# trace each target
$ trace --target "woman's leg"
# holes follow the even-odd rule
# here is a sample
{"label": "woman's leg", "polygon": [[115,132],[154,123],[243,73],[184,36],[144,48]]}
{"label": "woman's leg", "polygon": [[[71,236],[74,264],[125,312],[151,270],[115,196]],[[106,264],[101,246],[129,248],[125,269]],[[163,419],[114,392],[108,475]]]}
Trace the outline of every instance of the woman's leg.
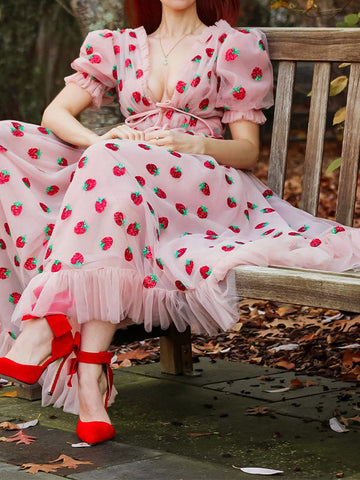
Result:
{"label": "woman's leg", "polygon": [[[111,423],[108,415],[104,407],[104,398],[107,388],[107,379],[102,365],[79,362],[78,367],[78,377],[79,387],[78,391],[79,399],[79,416],[83,422],[97,421]],[[81,327],[81,351],[96,353],[108,350],[112,339],[116,330],[117,326],[108,322],[94,320],[83,324]]]}

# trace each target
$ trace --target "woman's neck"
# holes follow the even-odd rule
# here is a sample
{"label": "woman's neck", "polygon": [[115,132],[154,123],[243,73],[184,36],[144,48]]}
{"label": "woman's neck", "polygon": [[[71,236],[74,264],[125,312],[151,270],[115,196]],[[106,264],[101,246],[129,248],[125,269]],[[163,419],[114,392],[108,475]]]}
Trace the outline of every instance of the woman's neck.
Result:
{"label": "woman's neck", "polygon": [[203,24],[198,16],[196,8],[196,3],[195,3],[186,10],[176,10],[163,6],[162,17],[160,25],[155,33],[164,38],[171,37],[179,37],[192,34],[199,33],[205,25]]}

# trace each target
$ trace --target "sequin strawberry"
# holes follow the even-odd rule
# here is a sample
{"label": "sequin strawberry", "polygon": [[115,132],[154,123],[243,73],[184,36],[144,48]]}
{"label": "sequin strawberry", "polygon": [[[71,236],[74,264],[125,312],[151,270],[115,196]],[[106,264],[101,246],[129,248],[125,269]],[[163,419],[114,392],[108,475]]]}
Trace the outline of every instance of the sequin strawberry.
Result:
{"label": "sequin strawberry", "polygon": [[211,58],[212,57],[214,53],[214,49],[212,48],[206,48],[206,53],[209,58]]}
{"label": "sequin strawberry", "polygon": [[23,177],[22,180],[26,187],[30,188],[31,186],[30,180],[26,177]]}
{"label": "sequin strawberry", "polygon": [[228,228],[235,233],[239,233],[241,230],[239,226],[235,225],[230,225]]}
{"label": "sequin strawberry", "polygon": [[194,266],[194,264],[193,260],[187,260],[185,266],[186,273],[190,276],[192,274]]}
{"label": "sequin strawberry", "polygon": [[252,79],[258,81],[262,79],[263,75],[262,69],[259,67],[255,67],[252,72],[251,75]]}
{"label": "sequin strawberry", "polygon": [[21,266],[20,265],[20,261],[17,255],[15,255],[14,258],[14,265],[17,267]]}
{"label": "sequin strawberry", "polygon": [[159,220],[159,225],[161,230],[166,230],[168,228],[169,222],[168,218],[166,217],[160,217]]}
{"label": "sequin strawberry", "polygon": [[151,252],[151,247],[148,245],[146,245],[143,249],[143,256],[145,259],[149,259],[153,258],[152,251]]}
{"label": "sequin strawberry", "polygon": [[130,59],[128,57],[125,61],[125,68],[132,68],[132,63]]}
{"label": "sequin strawberry", "polygon": [[10,174],[7,170],[3,170],[1,171],[0,172],[0,185],[9,182],[10,178]]}
{"label": "sequin strawberry", "polygon": [[48,187],[47,186],[46,191],[47,195],[52,196],[53,196],[59,192],[59,187],[55,185],[52,185]]}
{"label": "sequin strawberry", "polygon": [[204,182],[199,185],[200,189],[200,190],[204,195],[209,196],[210,196],[210,190],[209,185],[205,182]]}
{"label": "sequin strawberry", "polygon": [[143,202],[143,198],[141,194],[138,192],[132,192],[131,195],[131,199],[135,205],[139,205]]}
{"label": "sequin strawberry", "polygon": [[260,229],[264,228],[270,224],[267,222],[263,222],[261,223],[256,225],[255,228],[256,229]]}
{"label": "sequin strawberry", "polygon": [[79,169],[84,168],[88,160],[87,156],[83,156],[79,161],[78,163],[78,167]]}
{"label": "sequin strawberry", "polygon": [[28,257],[24,264],[24,268],[29,271],[36,269],[37,265],[37,259],[34,257]]}
{"label": "sequin strawberry", "polygon": [[39,204],[41,208],[45,213],[49,213],[51,211],[49,207],[45,204],[41,202],[39,202]]}
{"label": "sequin strawberry", "polygon": [[51,272],[55,273],[61,270],[62,266],[62,262],[57,260],[55,260],[52,265],[51,268]]}
{"label": "sequin strawberry", "polygon": [[180,158],[183,156],[178,152],[170,150],[168,150],[169,153],[174,156],[178,158]]}
{"label": "sequin strawberry", "polygon": [[227,202],[228,207],[231,208],[235,208],[237,205],[237,201],[232,197],[228,197]]}
{"label": "sequin strawberry", "polygon": [[5,250],[6,248],[6,244],[4,240],[2,239],[0,239],[0,250]]}
{"label": "sequin strawberry", "polygon": [[195,76],[192,81],[191,83],[191,87],[197,87],[199,84],[201,80],[201,76],[199,75],[195,75]]}
{"label": "sequin strawberry", "polygon": [[16,305],[19,301],[21,297],[21,294],[17,292],[12,292],[9,296],[9,303],[13,304],[11,305]]}
{"label": "sequin strawberry", "polygon": [[48,239],[50,238],[53,232],[55,225],[56,224],[50,223],[52,224],[47,224],[44,230],[45,234]]}
{"label": "sequin strawberry", "polygon": [[22,248],[26,245],[27,241],[26,243],[26,237],[21,235],[22,236],[17,237],[16,242],[16,247],[18,248]]}
{"label": "sequin strawberry", "polygon": [[225,33],[221,35],[218,39],[220,43],[223,43],[226,38],[227,38],[227,34]]}
{"label": "sequin strawberry", "polygon": [[187,88],[187,84],[183,81],[179,81],[176,86],[176,91],[181,94],[184,93]]}
{"label": "sequin strawberry", "polygon": [[197,214],[199,218],[203,219],[207,218],[208,214],[208,211],[206,207],[204,206],[200,206],[197,211]]}
{"label": "sequin strawberry", "polygon": [[227,252],[231,251],[235,249],[235,246],[231,245],[225,245],[221,247],[223,251]]}
{"label": "sequin strawberry", "polygon": [[132,236],[137,236],[140,232],[140,225],[136,222],[130,223],[127,229],[127,233]]}
{"label": "sequin strawberry", "polygon": [[199,109],[204,111],[205,110],[208,108],[209,104],[209,100],[210,99],[206,98],[202,100],[199,105]]}
{"label": "sequin strawberry", "polygon": [[266,189],[263,193],[263,197],[267,199],[272,197],[274,194],[272,190],[268,189]]}
{"label": "sequin strawberry", "polygon": [[238,100],[242,100],[244,99],[246,95],[246,91],[245,91],[244,87],[240,86],[239,87],[235,87],[232,92],[233,97]]}
{"label": "sequin strawberry", "polygon": [[133,255],[132,251],[130,247],[127,247],[124,252],[124,256],[125,260],[129,262],[133,260]]}
{"label": "sequin strawberry", "polygon": [[229,48],[231,49],[228,49],[225,55],[225,60],[229,62],[230,61],[234,61],[239,55],[239,50],[238,50],[234,48]]}
{"label": "sequin strawberry", "polygon": [[175,283],[176,288],[181,291],[186,291],[187,289],[185,285],[179,280],[176,280]]}
{"label": "sequin strawberry", "polygon": [[133,101],[136,101],[134,102],[139,103],[141,100],[141,93],[137,91],[135,92],[133,92],[132,95]]}
{"label": "sequin strawberry", "polygon": [[66,205],[63,209],[61,216],[61,220],[64,220],[70,217],[72,213],[72,210],[70,206],[68,205]]}
{"label": "sequin strawberry", "polygon": [[77,266],[75,267],[81,266],[84,262],[84,256],[80,253],[78,252],[74,254],[71,259],[71,264]]}
{"label": "sequin strawberry", "polygon": [[210,276],[212,272],[210,267],[206,266],[202,266],[200,269],[200,273],[203,278],[206,279]]}
{"label": "sequin strawberry", "polygon": [[167,196],[165,192],[160,188],[156,187],[155,189],[154,187],[154,192],[159,198],[163,199],[167,198]]}
{"label": "sequin strawberry", "polygon": [[158,282],[158,279],[156,275],[152,274],[147,276],[146,276],[143,281],[143,286],[148,289],[150,289],[155,288]]}
{"label": "sequin strawberry", "polygon": [[332,228],[331,232],[334,234],[336,234],[344,231],[346,230],[342,227],[340,226],[336,226]]}
{"label": "sequin strawberry", "polygon": [[207,230],[206,232],[206,236],[204,238],[208,240],[215,240],[220,236],[217,233],[211,230]]}
{"label": "sequin strawberry", "polygon": [[83,190],[88,191],[89,191],[93,190],[96,186],[97,183],[95,179],[91,178],[90,178],[85,181],[83,186]]}
{"label": "sequin strawberry", "polygon": [[3,147],[5,146],[0,145],[0,153],[3,153],[7,151],[7,148]]}
{"label": "sequin strawberry", "polygon": [[103,251],[107,251],[108,250],[112,247],[113,243],[113,238],[109,236],[108,237],[104,237],[101,241],[99,245]]}
{"label": "sequin strawberry", "polygon": [[106,146],[105,147],[113,151],[118,151],[120,147],[118,147],[120,146],[114,143],[108,143],[104,145]]}
{"label": "sequin strawberry", "polygon": [[85,234],[89,228],[85,221],[80,221],[75,225],[74,230],[75,234],[80,235]]}
{"label": "sequin strawberry", "polygon": [[182,249],[178,249],[175,253],[175,258],[179,258],[183,256],[186,252],[187,250],[187,248],[180,248]]}
{"label": "sequin strawberry", "polygon": [[123,176],[126,172],[126,167],[120,163],[113,167],[113,174],[116,176]]}
{"label": "sequin strawberry", "polygon": [[[274,209],[270,208],[265,208],[261,209],[261,212],[265,214],[272,213],[275,211]],[[300,231],[299,229],[298,231]]]}
{"label": "sequin strawberry", "polygon": [[140,186],[143,186],[141,187],[145,186],[146,182],[144,178],[140,176],[135,176],[135,178]]}
{"label": "sequin strawberry", "polygon": [[23,205],[23,204],[19,202],[15,202],[15,203],[11,205],[11,211],[14,216],[18,216],[22,213]]}
{"label": "sequin strawberry", "polygon": [[136,72],[136,78],[138,79],[142,77],[143,75],[143,71],[142,69],[138,69]]}
{"label": "sequin strawberry", "polygon": [[159,175],[159,171],[158,167],[154,164],[148,164],[147,163],[146,168],[151,175],[155,176]]}
{"label": "sequin strawberry", "polygon": [[49,135],[51,132],[50,130],[44,127],[40,127],[42,126],[38,127],[38,131],[43,134],[45,135]]}
{"label": "sequin strawberry", "polygon": [[100,64],[102,60],[100,56],[96,54],[91,54],[89,57],[89,62],[93,64]]}
{"label": "sequin strawberry", "polygon": [[182,175],[182,171],[180,167],[176,166],[175,168],[175,166],[170,169],[170,174],[172,177],[177,179],[181,177]]}
{"label": "sequin strawberry", "polygon": [[160,258],[156,258],[156,263],[158,267],[162,270],[164,270],[164,265],[161,259]]}
{"label": "sequin strawberry", "polygon": [[200,55],[195,56],[192,60],[192,62],[199,63],[200,63],[200,62],[202,58]]}
{"label": "sequin strawberry", "polygon": [[316,238],[317,239],[313,239],[310,243],[310,246],[313,247],[317,247],[322,244],[321,240]]}
{"label": "sequin strawberry", "polygon": [[176,209],[180,214],[184,216],[187,215],[187,209],[184,205],[180,203],[176,203],[176,206],[175,204]]}
{"label": "sequin strawberry", "polygon": [[231,177],[227,174],[225,174],[225,178],[227,183],[230,185],[232,185],[234,182],[232,178],[233,177]]}
{"label": "sequin strawberry", "polygon": [[204,162],[204,166],[209,169],[215,169],[215,163],[211,160],[207,160]]}
{"label": "sequin strawberry", "polygon": [[151,148],[149,145],[143,144],[138,144],[139,147],[147,151],[152,149]]}
{"label": "sequin strawberry", "polygon": [[9,278],[10,274],[10,270],[4,267],[3,267],[1,268],[0,269],[0,278],[1,280],[5,280]]}

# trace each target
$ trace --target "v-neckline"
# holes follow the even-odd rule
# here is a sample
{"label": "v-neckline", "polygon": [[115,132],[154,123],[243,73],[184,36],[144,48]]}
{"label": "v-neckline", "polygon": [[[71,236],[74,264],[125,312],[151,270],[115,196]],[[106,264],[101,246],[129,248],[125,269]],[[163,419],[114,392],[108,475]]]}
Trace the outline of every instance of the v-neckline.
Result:
{"label": "v-neckline", "polygon": [[[172,94],[169,98],[162,100],[163,99],[158,100],[154,99],[152,92],[149,88],[149,81],[148,83],[150,72],[150,44],[148,36],[146,31],[144,27],[140,25],[139,30],[143,38],[143,44],[145,51],[141,51],[143,57],[142,59],[144,63],[143,87],[147,97],[153,105],[164,102],[169,102],[167,103],[172,104],[175,96],[177,92],[175,88]],[[192,60],[194,53],[195,49],[198,48],[199,43],[205,42],[205,35],[208,39],[208,35],[212,30],[212,29],[219,26],[223,22],[227,24],[227,22],[223,20],[220,20],[213,25],[204,27],[202,31],[194,42],[190,50],[189,51],[189,55],[186,55],[184,60],[180,66],[178,70],[177,79],[182,71],[186,71],[187,65]]]}

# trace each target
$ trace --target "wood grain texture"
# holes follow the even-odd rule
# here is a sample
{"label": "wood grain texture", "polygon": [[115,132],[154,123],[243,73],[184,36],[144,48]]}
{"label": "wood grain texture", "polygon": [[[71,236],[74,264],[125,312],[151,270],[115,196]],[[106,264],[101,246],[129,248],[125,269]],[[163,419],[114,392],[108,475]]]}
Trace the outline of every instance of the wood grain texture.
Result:
{"label": "wood grain texture", "polygon": [[352,225],[356,198],[357,180],[359,166],[360,144],[360,63],[351,65],[346,111],[346,115],[342,153],[342,161],[339,182],[338,199],[336,215],[337,220],[346,225]]}
{"label": "wood grain texture", "polygon": [[360,28],[316,28],[312,29],[308,28],[260,28],[266,35],[268,40],[270,56],[274,60],[322,61],[343,62],[360,62]]}
{"label": "wood grain texture", "polygon": [[326,127],[326,120],[329,91],[331,63],[327,62],[315,63],[314,68],[311,103],[309,116],[304,171],[304,176],[302,188],[302,208],[309,213],[313,215],[317,213],[323,157],[324,145],[324,139]]}
{"label": "wood grain texture", "polygon": [[240,266],[235,268],[237,292],[240,297],[256,298],[305,305],[343,310],[355,312],[360,312],[360,275],[355,272],[338,273],[291,268],[277,267]]}
{"label": "wood grain texture", "polygon": [[280,62],[277,80],[277,84],[275,106],[269,167],[268,180],[268,186],[279,196],[283,196],[286,169],[287,154],[291,116],[291,110],[296,66],[295,62],[289,62]]}

